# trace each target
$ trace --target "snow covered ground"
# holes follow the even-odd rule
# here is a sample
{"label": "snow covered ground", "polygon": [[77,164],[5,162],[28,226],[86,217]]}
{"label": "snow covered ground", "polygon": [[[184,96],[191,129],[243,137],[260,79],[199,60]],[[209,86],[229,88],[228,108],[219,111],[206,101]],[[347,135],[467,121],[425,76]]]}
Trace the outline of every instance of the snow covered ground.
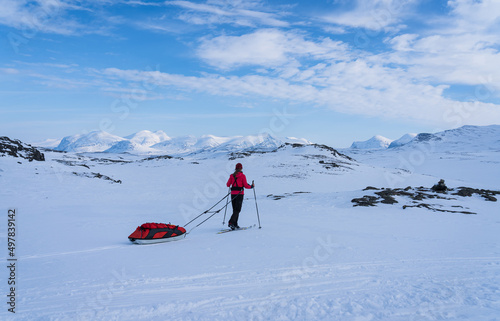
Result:
{"label": "snow covered ground", "polygon": [[[373,207],[353,207],[350,199],[365,195],[364,188],[369,185],[379,187],[431,186],[443,177],[449,187],[464,186],[500,190],[500,146],[493,141],[472,151],[440,147],[430,151],[422,145],[375,151],[343,151],[357,161],[334,156],[331,151],[312,146],[297,148],[288,146],[275,152],[259,153],[230,160],[227,154],[200,154],[182,159],[155,158],[146,160],[144,156],[104,153],[82,154],[45,152],[45,163],[0,156],[0,202],[3,215],[0,231],[3,266],[7,265],[7,208],[17,208],[17,260],[16,314],[9,313],[7,303],[0,310],[1,320],[141,320],[164,319],[199,320],[500,320],[500,202],[489,202],[478,196],[458,197],[454,201],[434,200],[448,208],[461,205],[478,215],[433,212],[423,208],[402,208],[407,200],[400,198],[398,204]],[[248,179],[255,181],[262,230],[257,228],[217,235],[222,226],[224,211],[192,231],[184,240],[153,245],[133,245],[126,237],[144,222],[162,222],[182,225],[210,207],[227,193],[225,182],[237,162],[242,162]],[[247,190],[239,226],[258,224],[252,190]],[[0,289],[6,295],[8,270],[3,268]]]}

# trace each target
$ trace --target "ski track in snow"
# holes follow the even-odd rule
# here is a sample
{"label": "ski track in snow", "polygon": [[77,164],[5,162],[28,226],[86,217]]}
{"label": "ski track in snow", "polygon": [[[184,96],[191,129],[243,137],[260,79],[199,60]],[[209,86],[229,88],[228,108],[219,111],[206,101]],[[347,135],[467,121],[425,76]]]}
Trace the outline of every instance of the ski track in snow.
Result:
{"label": "ski track in snow", "polygon": [[[101,247],[92,249],[76,251],[52,253],[39,255],[34,255],[22,256],[18,258],[18,259],[23,261],[33,259],[38,259],[42,258],[55,257],[69,255],[75,255],[85,253],[100,251],[107,250],[114,250],[128,247],[125,245],[121,246],[113,246]],[[0,260],[0,262],[5,263],[7,262],[5,258],[4,260]]]}
{"label": "ski track in snow", "polygon": [[[119,320],[123,318],[134,320],[148,320],[160,317],[177,318],[188,320],[234,319],[239,320],[330,320],[334,319],[351,320],[372,319],[409,320],[439,319],[450,320],[468,320],[473,309],[494,313],[500,311],[498,296],[500,289],[500,275],[491,276],[499,269],[500,258],[473,258],[449,258],[433,260],[406,260],[402,262],[389,261],[326,265],[269,269],[261,272],[250,270],[203,274],[184,277],[120,280],[113,284],[72,284],[68,286],[57,285],[43,289],[40,300],[44,309],[39,311],[27,309],[22,313],[28,316],[35,315],[43,318],[43,311],[59,311],[50,313],[51,318],[65,320]],[[89,301],[76,313],[64,310],[75,301],[95,295],[101,295],[106,304]],[[76,286],[78,290],[77,294],[71,290]],[[481,313],[474,318],[481,321]]]}

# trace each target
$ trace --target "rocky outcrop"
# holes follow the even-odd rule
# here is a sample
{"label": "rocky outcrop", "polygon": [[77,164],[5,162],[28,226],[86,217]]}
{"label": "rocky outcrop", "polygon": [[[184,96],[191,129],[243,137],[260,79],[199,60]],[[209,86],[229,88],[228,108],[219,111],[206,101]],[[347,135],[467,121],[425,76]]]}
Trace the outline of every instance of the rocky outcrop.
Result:
{"label": "rocky outcrop", "polygon": [[73,172],[74,175],[82,177],[92,178],[96,178],[101,179],[112,182],[113,183],[121,184],[123,182],[120,180],[116,180],[108,176],[104,175],[100,173],[90,172],[92,173],[85,172],[83,173]]}
{"label": "rocky outcrop", "polygon": [[[467,187],[449,188],[445,185],[444,180],[440,180],[439,183],[430,188],[422,187],[424,186],[414,188],[410,186],[404,188],[397,188],[393,189],[387,188],[378,188],[370,186],[366,187],[363,191],[369,191],[374,190],[373,195],[365,195],[361,197],[352,199],[353,207],[361,206],[368,207],[376,206],[380,203],[385,204],[394,204],[399,203],[396,197],[401,201],[410,203],[402,206],[403,209],[414,207],[425,208],[433,211],[466,214],[476,214],[476,213],[459,209],[443,209],[441,204],[431,204],[423,202],[432,199],[439,199],[449,201],[457,201],[456,196],[465,197],[469,197],[475,194],[480,196],[487,201],[496,202],[497,200],[496,195],[500,195],[500,191],[473,188]],[[452,205],[451,208],[463,208],[460,206],[456,205]]]}
{"label": "rocky outcrop", "polygon": [[498,200],[495,196],[500,194],[500,191],[496,191],[483,189],[478,189],[467,187],[458,187],[456,192],[452,194],[454,195],[458,195],[464,197],[469,197],[473,195],[473,194],[477,194],[485,199],[485,200],[495,202]]}
{"label": "rocky outcrop", "polygon": [[7,137],[0,137],[0,157],[7,156],[16,157],[26,159],[30,161],[36,160],[37,161],[45,161],[45,157],[43,153],[42,153],[37,149],[28,144],[23,143],[18,140],[13,140]]}
{"label": "rocky outcrop", "polygon": [[281,195],[277,195],[271,194],[267,195],[267,197],[272,199],[273,200],[278,200],[292,196],[295,196],[299,194],[307,194],[312,192],[297,191],[299,192],[287,193],[285,193]]}

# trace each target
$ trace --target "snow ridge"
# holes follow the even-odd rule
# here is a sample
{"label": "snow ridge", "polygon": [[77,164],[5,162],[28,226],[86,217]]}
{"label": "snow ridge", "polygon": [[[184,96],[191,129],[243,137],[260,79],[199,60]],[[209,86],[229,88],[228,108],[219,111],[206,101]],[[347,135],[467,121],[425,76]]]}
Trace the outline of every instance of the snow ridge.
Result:
{"label": "snow ridge", "polygon": [[489,150],[500,151],[500,125],[480,126],[471,126],[467,125],[456,129],[447,130],[433,134],[427,133],[420,133],[413,139],[401,147],[408,149],[416,148],[419,145],[429,145],[427,149],[429,150],[452,151],[460,151],[475,152]]}

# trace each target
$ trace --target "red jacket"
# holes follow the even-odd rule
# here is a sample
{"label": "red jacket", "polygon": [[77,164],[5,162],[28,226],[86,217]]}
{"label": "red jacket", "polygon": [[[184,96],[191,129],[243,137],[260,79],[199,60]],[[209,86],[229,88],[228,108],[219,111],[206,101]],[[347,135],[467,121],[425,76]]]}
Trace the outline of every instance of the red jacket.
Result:
{"label": "red jacket", "polygon": [[[227,187],[243,187],[249,189],[253,188],[247,182],[246,176],[241,172],[236,173],[236,183],[234,178],[234,174],[231,174],[227,183]],[[240,190],[235,190],[231,189],[231,194],[235,195],[236,194],[244,194],[244,189]]]}

